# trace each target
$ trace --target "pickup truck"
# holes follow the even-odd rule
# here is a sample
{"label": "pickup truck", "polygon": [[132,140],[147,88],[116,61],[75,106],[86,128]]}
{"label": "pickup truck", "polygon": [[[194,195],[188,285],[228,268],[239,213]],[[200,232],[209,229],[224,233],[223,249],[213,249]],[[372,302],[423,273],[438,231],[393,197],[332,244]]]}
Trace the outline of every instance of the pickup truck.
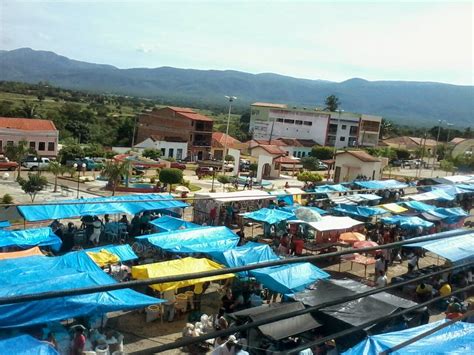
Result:
{"label": "pickup truck", "polygon": [[34,171],[47,168],[50,162],[50,158],[38,157],[28,157],[22,162],[22,166],[32,171]]}
{"label": "pickup truck", "polygon": [[8,170],[13,171],[17,169],[18,167],[18,163],[9,161],[9,159],[8,158],[0,157],[0,170]]}

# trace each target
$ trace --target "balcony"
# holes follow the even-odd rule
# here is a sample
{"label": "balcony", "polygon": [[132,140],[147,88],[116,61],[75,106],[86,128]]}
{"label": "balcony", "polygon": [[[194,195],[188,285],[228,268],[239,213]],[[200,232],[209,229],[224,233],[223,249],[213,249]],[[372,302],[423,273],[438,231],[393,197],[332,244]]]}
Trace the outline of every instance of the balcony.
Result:
{"label": "balcony", "polygon": [[212,133],[213,129],[213,125],[212,124],[196,123],[195,122],[194,131],[199,132],[207,132]]}
{"label": "balcony", "polygon": [[196,140],[192,142],[192,145],[195,147],[211,147],[211,141],[205,140]]}

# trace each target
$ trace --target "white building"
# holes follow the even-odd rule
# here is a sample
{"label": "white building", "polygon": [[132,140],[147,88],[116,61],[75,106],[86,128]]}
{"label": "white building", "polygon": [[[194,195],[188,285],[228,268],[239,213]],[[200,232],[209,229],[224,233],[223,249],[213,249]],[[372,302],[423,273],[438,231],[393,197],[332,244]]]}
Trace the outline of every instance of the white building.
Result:
{"label": "white building", "polygon": [[316,142],[310,139],[279,138],[277,139],[272,139],[271,141],[260,139],[254,139],[248,142],[248,148],[251,155],[257,157],[256,153],[251,151],[256,147],[260,145],[267,145],[277,148],[282,151],[287,153],[285,154],[290,157],[303,158],[309,156],[313,147],[318,144]]}
{"label": "white building", "polygon": [[359,176],[364,176],[372,180],[379,180],[382,175],[382,170],[384,166],[381,159],[372,156],[364,151],[352,151],[341,151],[336,154],[335,164],[334,181],[335,183],[352,181]]}
{"label": "white building", "polygon": [[156,149],[161,151],[163,158],[173,158],[179,160],[186,159],[187,155],[188,148],[187,150],[188,143],[180,140],[176,139],[165,141],[159,140],[152,136],[137,144],[132,148],[142,151],[145,149]]}

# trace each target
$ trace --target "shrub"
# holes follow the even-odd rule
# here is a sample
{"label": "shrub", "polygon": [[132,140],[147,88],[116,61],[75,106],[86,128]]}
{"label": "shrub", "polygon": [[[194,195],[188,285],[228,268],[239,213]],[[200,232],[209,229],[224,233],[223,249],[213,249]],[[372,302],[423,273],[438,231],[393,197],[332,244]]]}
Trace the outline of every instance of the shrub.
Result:
{"label": "shrub", "polygon": [[321,175],[315,173],[307,172],[302,172],[297,175],[297,179],[298,181],[302,181],[306,183],[309,182],[318,182],[322,181],[322,179]]}
{"label": "shrub", "polygon": [[312,149],[310,154],[311,156],[320,160],[328,160],[333,158],[334,151],[335,150],[329,147],[314,146]]}
{"label": "shrub", "polygon": [[13,198],[12,196],[8,194],[4,194],[1,200],[1,203],[4,204],[12,204],[13,202]]}
{"label": "shrub", "polygon": [[233,161],[235,160],[233,156],[231,155],[226,155],[225,157],[225,161]]}
{"label": "shrub", "polygon": [[171,191],[172,185],[175,184],[181,183],[183,179],[183,173],[180,169],[170,168],[165,168],[161,170],[159,174],[159,178],[160,182],[164,183],[169,184],[170,188],[170,192]]}
{"label": "shrub", "polygon": [[144,149],[142,156],[145,157],[156,160],[157,159],[160,157],[161,157],[161,151],[156,149],[150,148]]}

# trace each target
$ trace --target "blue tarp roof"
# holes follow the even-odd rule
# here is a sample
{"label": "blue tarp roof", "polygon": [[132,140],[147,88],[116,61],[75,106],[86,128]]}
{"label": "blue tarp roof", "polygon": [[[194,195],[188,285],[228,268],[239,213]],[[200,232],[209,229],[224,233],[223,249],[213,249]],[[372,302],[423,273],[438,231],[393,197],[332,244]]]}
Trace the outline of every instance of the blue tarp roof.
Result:
{"label": "blue tarp roof", "polygon": [[391,180],[382,180],[360,181],[355,181],[355,184],[364,188],[369,189],[392,189],[405,188],[409,186],[406,184],[393,179],[389,179]]}
{"label": "blue tarp roof", "polygon": [[[267,244],[263,244],[251,242],[246,243],[248,244],[229,250],[209,253],[214,260],[228,267],[237,267],[257,263],[280,259]],[[244,274],[247,275],[246,271]]]}
{"label": "blue tarp roof", "polygon": [[169,252],[182,253],[207,253],[215,251],[225,251],[233,248],[237,246],[239,238],[235,233],[226,227],[220,226],[218,227],[207,227],[152,234],[135,238],[138,239],[145,239],[153,245]]}
{"label": "blue tarp roof", "polygon": [[[474,259],[474,232],[469,232],[467,229],[465,234],[459,235],[454,237],[448,238],[405,245],[405,247],[421,247],[443,257],[444,258],[456,263],[468,261]],[[457,231],[450,231],[448,233],[459,232]]]}
{"label": "blue tarp roof", "polygon": [[[17,208],[27,221],[37,221],[53,219],[58,219],[91,215],[116,214],[120,213],[133,214],[153,210],[161,210],[173,208],[183,208],[188,206],[188,204],[176,200],[169,194],[143,194],[139,195],[127,195],[121,196],[92,198],[63,201],[56,203],[36,205],[20,206]],[[67,204],[73,202],[75,204]]]}
{"label": "blue tarp roof", "polygon": [[395,216],[381,218],[381,222],[385,224],[396,225],[400,227],[405,229],[421,227],[426,228],[433,226],[433,223],[420,218],[415,216],[393,215]]}
{"label": "blue tarp roof", "polygon": [[0,221],[0,228],[6,228],[11,226],[10,222],[6,220],[4,221]]}
{"label": "blue tarp roof", "polygon": [[134,260],[138,259],[138,257],[132,249],[130,245],[128,244],[125,244],[121,245],[108,245],[87,249],[83,251],[90,252],[98,252],[105,249],[106,250],[113,254],[117,255],[122,262],[127,261]]}
{"label": "blue tarp roof", "polygon": [[294,213],[295,210],[301,207],[307,208],[311,210],[315,211],[321,215],[324,215],[328,213],[328,212],[320,208],[316,207],[305,206],[301,206],[297,204],[295,204],[291,206],[280,207],[279,209],[286,212],[293,213]]}
{"label": "blue tarp roof", "polygon": [[243,217],[257,221],[266,223],[270,224],[274,224],[290,219],[295,219],[295,215],[292,213],[284,211],[280,209],[273,209],[263,208],[256,211],[243,214]]}
{"label": "blue tarp roof", "polygon": [[434,209],[437,207],[432,205],[417,201],[409,201],[401,203],[408,207],[414,210],[421,212],[426,212]]}
{"label": "blue tarp roof", "polygon": [[19,335],[10,338],[0,339],[0,354],[30,355],[57,355],[59,354],[54,348],[51,344],[39,340],[27,334]]}
{"label": "blue tarp roof", "polygon": [[17,246],[24,249],[30,248],[36,246],[50,246],[55,251],[59,251],[61,247],[62,242],[60,238],[52,232],[52,228],[47,227],[41,228],[34,228],[22,230],[0,230],[0,247],[4,247]]}
{"label": "blue tarp roof", "polygon": [[330,278],[329,274],[310,263],[307,262],[303,263],[290,264],[272,267],[263,268],[249,271],[249,274],[255,278],[266,287],[276,292],[288,295],[303,290],[309,285],[320,279]]}
{"label": "blue tarp roof", "polygon": [[[474,324],[463,322],[456,322],[450,325],[424,337],[392,353],[400,355],[407,354],[465,354],[474,353]],[[343,353],[343,355],[378,355],[389,349],[429,331],[448,321],[446,320],[441,320],[436,322],[400,331],[370,336],[357,345]]]}
{"label": "blue tarp roof", "polygon": [[382,199],[382,197],[378,195],[374,194],[362,194],[360,193],[353,196],[358,196],[366,200],[370,201],[374,201]]}
{"label": "blue tarp roof", "polygon": [[166,215],[161,217],[150,222],[158,231],[163,232],[173,231],[183,229],[199,228],[203,226],[191,222],[185,221],[181,219]]}
{"label": "blue tarp roof", "polygon": [[[100,269],[89,257],[84,251],[69,253],[59,257],[34,256],[21,258],[0,260],[0,297],[23,295],[101,285],[112,284],[116,281]],[[162,302],[162,300],[147,296],[129,289],[41,300],[8,305],[0,305],[0,329],[28,326],[95,314],[102,314],[113,311],[135,309]]]}
{"label": "blue tarp roof", "polygon": [[324,185],[316,186],[313,190],[314,192],[319,193],[325,193],[342,192],[346,192],[351,190],[341,184],[335,184],[333,185]]}
{"label": "blue tarp roof", "polygon": [[379,207],[372,207],[352,205],[341,204],[333,208],[333,210],[345,215],[368,218],[369,217],[385,214],[389,213],[387,210]]}
{"label": "blue tarp roof", "polygon": [[431,188],[433,190],[440,190],[445,192],[452,196],[456,196],[457,194],[470,193],[473,191],[470,189],[464,189],[457,185],[451,184],[442,184],[440,185],[432,185]]}
{"label": "blue tarp roof", "polygon": [[436,217],[444,221],[449,224],[457,222],[461,219],[470,215],[460,207],[456,207],[454,208],[436,208],[427,212],[428,214]]}

